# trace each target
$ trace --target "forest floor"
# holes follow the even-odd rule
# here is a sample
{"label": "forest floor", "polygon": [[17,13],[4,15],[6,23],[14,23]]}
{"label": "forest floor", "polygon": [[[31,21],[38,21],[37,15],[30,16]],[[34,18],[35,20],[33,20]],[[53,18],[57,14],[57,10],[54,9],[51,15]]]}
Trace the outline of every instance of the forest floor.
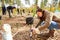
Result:
{"label": "forest floor", "polygon": [[[1,21],[2,21],[2,26],[3,24],[7,23],[11,25],[11,28],[12,28],[12,35],[14,35],[13,37],[13,40],[60,40],[60,30],[56,30],[55,34],[54,34],[54,37],[49,37],[45,35],[48,33],[49,30],[48,29],[46,29],[42,31],[41,32],[40,34],[37,34],[37,36],[35,34],[33,38],[30,37],[29,35],[30,35],[30,28],[29,25],[26,25],[26,17],[25,16],[15,16],[15,17],[9,18],[8,16],[3,16],[2,20]],[[34,24],[33,25],[35,27],[38,22],[38,19],[36,17],[34,21]],[[2,35],[0,35],[0,40],[2,40]],[[15,34],[15,35],[14,34]],[[35,36],[36,36],[36,37]],[[38,37],[37,36],[38,36]]]}

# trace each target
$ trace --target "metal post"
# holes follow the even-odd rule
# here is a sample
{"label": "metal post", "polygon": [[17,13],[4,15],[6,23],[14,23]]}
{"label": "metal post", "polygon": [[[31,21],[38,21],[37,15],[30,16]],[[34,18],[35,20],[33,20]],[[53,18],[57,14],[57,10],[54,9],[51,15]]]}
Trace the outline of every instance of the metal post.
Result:
{"label": "metal post", "polygon": [[2,28],[3,28],[4,32],[3,30],[2,36],[3,40],[13,40],[11,30],[11,26],[8,24],[4,24]]}

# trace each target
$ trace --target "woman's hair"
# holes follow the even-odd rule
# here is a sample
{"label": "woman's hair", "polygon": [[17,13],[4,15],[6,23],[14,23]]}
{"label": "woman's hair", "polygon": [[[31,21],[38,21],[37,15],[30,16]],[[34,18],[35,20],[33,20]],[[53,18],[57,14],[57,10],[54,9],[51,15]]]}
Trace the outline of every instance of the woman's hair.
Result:
{"label": "woman's hair", "polygon": [[39,8],[38,7],[37,12],[42,12],[42,10],[43,9]]}

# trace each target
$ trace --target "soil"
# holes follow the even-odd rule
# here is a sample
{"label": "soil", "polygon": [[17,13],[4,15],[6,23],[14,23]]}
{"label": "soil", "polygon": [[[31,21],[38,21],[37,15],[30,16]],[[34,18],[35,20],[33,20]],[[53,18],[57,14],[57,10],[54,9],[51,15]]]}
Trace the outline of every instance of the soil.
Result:
{"label": "soil", "polygon": [[[2,21],[2,26],[4,23],[7,23],[11,25],[11,28],[12,28],[12,35],[14,35],[16,33],[16,35],[13,37],[13,40],[60,40],[60,30],[56,30],[56,32],[55,32],[54,37],[49,37],[45,35],[48,33],[49,30],[48,29],[43,30],[40,34],[33,35],[33,37],[30,37],[30,27],[28,25],[26,25],[26,22],[25,19],[27,18],[23,16],[12,17],[12,18],[5,17],[1,20]],[[35,27],[38,21],[37,21],[38,19],[35,19],[33,26]],[[2,40],[2,37],[0,33],[0,40]],[[17,32],[17,33],[16,32]]]}

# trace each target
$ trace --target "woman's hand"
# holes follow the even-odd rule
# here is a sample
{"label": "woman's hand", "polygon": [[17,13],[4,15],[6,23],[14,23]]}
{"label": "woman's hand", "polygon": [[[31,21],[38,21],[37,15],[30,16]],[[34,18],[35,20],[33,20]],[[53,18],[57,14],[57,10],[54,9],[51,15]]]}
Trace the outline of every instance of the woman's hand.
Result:
{"label": "woman's hand", "polygon": [[38,28],[32,28],[32,33],[35,34],[40,34],[40,32]]}

